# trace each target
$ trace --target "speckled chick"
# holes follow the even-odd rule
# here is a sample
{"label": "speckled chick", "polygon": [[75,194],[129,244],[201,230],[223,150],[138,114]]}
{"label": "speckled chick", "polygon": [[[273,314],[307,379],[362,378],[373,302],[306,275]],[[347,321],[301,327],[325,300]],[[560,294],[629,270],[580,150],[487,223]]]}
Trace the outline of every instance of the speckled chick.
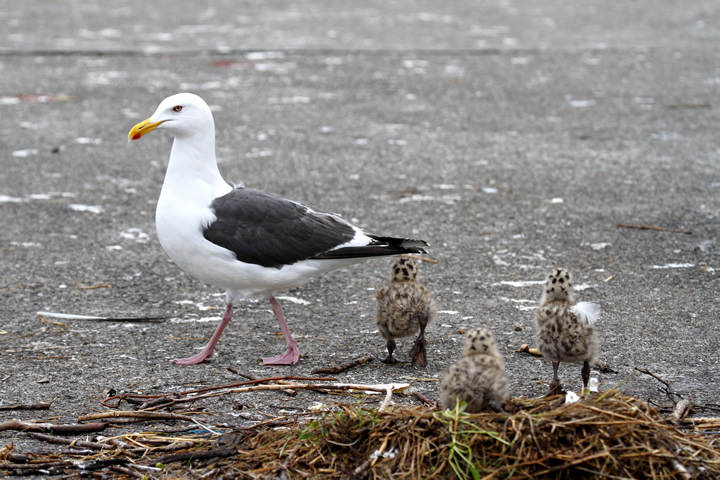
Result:
{"label": "speckled chick", "polygon": [[417,281],[418,266],[412,258],[401,257],[392,265],[391,281],[389,285],[381,288],[375,293],[378,303],[377,318],[377,325],[387,344],[388,355],[384,363],[397,363],[392,354],[396,346],[395,338],[409,336],[419,332],[410,354],[413,365],[422,366],[427,365],[424,333],[427,325],[433,318],[435,314],[435,309],[429,289]]}
{"label": "speckled chick", "polygon": [[581,372],[583,383],[583,391],[587,389],[590,371],[590,364],[598,354],[598,344],[593,325],[599,315],[599,307],[594,303],[582,302],[574,305],[574,297],[572,277],[566,269],[556,268],[548,275],[539,306],[535,312],[538,347],[543,356],[552,362],[554,375],[550,388],[551,394],[562,390],[558,376],[559,362],[583,362]]}
{"label": "speckled chick", "polygon": [[507,390],[507,380],[504,370],[505,364],[502,356],[498,351],[493,334],[486,328],[478,327],[467,333],[464,346],[463,356],[452,365],[442,374],[440,382],[440,403],[443,408],[454,408],[458,399],[467,403],[466,411],[476,413],[491,408],[497,411],[503,411],[502,407],[508,397]]}

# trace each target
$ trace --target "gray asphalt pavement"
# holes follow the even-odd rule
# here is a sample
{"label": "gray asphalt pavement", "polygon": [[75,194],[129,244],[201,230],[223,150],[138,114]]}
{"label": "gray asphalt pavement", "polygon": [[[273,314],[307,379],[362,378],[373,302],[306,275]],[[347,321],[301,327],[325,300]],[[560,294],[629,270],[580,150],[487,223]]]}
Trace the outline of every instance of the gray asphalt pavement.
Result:
{"label": "gray asphalt pavement", "polygon": [[[582,288],[578,299],[601,303],[601,355],[618,373],[592,372],[605,388],[620,384],[623,391],[661,404],[667,400],[657,381],[634,370],[645,367],[700,404],[717,403],[720,379],[719,262],[720,161],[718,91],[720,84],[720,6],[715,2],[543,2],[410,2],[219,2],[208,8],[192,2],[70,2],[70,6],[3,2],[0,17],[0,209],[0,403],[55,401],[50,414],[69,421],[96,408],[107,389],[152,394],[240,380],[228,366],[260,376],[306,374],[316,367],[336,365],[365,353],[384,357],[384,342],[374,326],[375,290],[389,277],[391,259],[375,260],[319,278],[280,296],[304,357],[296,367],[260,367],[258,357],[281,352],[283,343],[268,303],[250,302],[240,305],[211,362],[191,367],[174,366],[169,359],[194,353],[212,333],[224,307],[221,293],[186,276],[166,258],[154,234],[154,209],[171,143],[158,132],[129,145],[125,136],[132,125],[150,115],[165,95],[188,90],[203,96],[215,110],[218,155],[225,178],[341,214],[374,233],[426,238],[439,264],[421,264],[421,276],[434,293],[440,313],[428,330],[428,367],[371,363],[338,376],[344,381],[380,382],[409,381],[414,389],[435,398],[438,384],[416,379],[434,377],[459,356],[463,330],[478,324],[492,329],[504,354],[513,395],[545,394],[553,369],[542,360],[514,352],[522,343],[533,343],[532,309],[541,294],[540,280],[555,266],[568,267]],[[212,421],[241,424],[284,409],[301,409],[333,398],[302,392],[294,398],[268,392],[214,400]],[[114,316],[169,316],[161,323],[42,319],[37,311]],[[562,365],[560,378],[576,390],[580,384],[579,366]],[[2,413],[2,417],[38,418],[38,412]],[[620,223],[691,232],[621,228]],[[1,432],[0,442],[23,441],[16,433]],[[412,340],[399,341],[400,358],[406,357]]]}

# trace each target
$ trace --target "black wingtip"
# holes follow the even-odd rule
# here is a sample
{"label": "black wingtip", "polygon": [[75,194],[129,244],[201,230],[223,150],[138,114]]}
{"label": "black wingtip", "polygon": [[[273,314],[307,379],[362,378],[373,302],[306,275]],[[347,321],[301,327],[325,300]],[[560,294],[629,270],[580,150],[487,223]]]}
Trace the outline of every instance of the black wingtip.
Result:
{"label": "black wingtip", "polygon": [[375,245],[389,248],[397,251],[393,254],[411,253],[422,254],[428,254],[427,248],[429,248],[429,244],[423,240],[401,238],[389,237],[382,237],[373,235],[369,235],[375,242],[369,246]]}
{"label": "black wingtip", "polygon": [[368,245],[360,247],[347,247],[328,251],[313,258],[320,259],[355,258],[396,255],[409,253],[420,254],[427,254],[428,243],[422,240],[388,237],[382,237],[373,235],[369,235],[374,241]]}
{"label": "black wingtip", "polygon": [[427,242],[420,240],[405,240],[401,245],[401,247],[407,249],[408,253],[427,254],[429,246]]}

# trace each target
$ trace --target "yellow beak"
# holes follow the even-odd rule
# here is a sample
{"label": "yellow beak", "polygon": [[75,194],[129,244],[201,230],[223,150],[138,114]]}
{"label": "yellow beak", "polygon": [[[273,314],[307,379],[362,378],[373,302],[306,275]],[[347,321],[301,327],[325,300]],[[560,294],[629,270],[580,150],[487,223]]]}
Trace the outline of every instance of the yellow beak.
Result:
{"label": "yellow beak", "polygon": [[128,140],[138,140],[144,135],[151,132],[156,129],[156,128],[165,121],[160,121],[152,123],[149,122],[151,118],[149,118],[137,124],[133,127],[128,134]]}

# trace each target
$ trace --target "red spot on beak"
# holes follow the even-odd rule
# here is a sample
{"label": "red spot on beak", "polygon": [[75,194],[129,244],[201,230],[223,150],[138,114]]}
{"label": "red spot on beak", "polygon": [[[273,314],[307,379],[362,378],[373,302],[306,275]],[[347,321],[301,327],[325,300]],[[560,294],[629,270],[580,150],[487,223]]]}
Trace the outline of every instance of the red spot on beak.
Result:
{"label": "red spot on beak", "polygon": [[137,139],[141,138],[142,135],[140,133],[136,133],[132,138],[133,140],[137,140]]}

